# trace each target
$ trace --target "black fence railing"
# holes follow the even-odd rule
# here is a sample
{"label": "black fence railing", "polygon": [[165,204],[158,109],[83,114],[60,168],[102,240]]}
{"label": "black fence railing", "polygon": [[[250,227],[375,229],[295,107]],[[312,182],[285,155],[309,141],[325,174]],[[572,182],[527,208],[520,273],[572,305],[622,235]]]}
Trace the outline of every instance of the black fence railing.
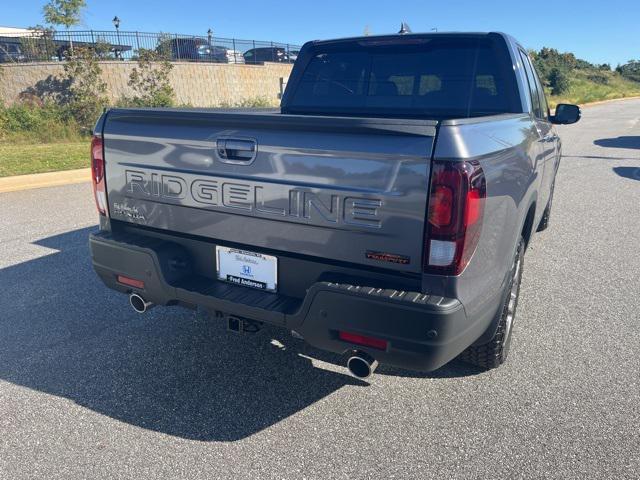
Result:
{"label": "black fence railing", "polygon": [[301,46],[276,42],[215,37],[209,34],[199,35],[190,35],[125,31],[62,31],[34,30],[27,33],[0,34],[0,63],[36,62],[41,61],[61,61],[73,54],[74,48],[88,48],[94,51],[99,58],[128,61],[136,60],[143,49],[157,53],[160,58],[176,61],[231,63],[262,63],[267,62],[294,63]]}

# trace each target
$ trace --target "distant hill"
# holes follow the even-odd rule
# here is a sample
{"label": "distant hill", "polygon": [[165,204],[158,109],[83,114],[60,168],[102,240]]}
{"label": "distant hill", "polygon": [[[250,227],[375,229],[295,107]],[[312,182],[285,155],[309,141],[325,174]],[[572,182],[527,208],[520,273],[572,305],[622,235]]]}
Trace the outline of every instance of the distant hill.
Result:
{"label": "distant hill", "polygon": [[573,103],[580,104],[603,100],[636,96],[640,96],[640,61],[631,60],[626,65],[618,66],[614,72],[609,64],[593,64],[584,60],[576,58],[573,53],[561,53],[554,49],[545,47],[538,51],[529,52],[549,96],[550,103],[554,106],[558,103]]}

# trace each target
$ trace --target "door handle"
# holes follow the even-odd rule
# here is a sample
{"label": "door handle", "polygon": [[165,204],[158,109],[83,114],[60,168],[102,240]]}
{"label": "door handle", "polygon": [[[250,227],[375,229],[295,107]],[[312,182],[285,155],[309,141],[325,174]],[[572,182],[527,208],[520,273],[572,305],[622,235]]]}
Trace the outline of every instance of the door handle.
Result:
{"label": "door handle", "polygon": [[219,158],[222,162],[236,164],[251,164],[257,155],[257,141],[253,139],[223,138],[216,139],[216,150]]}

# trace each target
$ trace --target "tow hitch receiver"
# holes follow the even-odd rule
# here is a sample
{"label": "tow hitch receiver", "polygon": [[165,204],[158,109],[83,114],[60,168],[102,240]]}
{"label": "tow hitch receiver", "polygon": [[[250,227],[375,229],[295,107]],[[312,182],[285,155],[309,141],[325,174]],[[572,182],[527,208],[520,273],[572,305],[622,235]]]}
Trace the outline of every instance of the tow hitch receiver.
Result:
{"label": "tow hitch receiver", "polygon": [[233,315],[227,314],[223,314],[226,320],[227,326],[227,330],[232,332],[239,333],[256,333],[260,330],[262,326],[262,322],[255,321],[250,319],[240,317]]}

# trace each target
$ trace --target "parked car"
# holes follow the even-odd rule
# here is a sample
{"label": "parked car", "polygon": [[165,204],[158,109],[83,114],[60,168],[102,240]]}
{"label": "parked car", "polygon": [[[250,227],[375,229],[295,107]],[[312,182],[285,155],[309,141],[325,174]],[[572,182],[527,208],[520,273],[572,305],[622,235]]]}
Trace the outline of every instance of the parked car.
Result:
{"label": "parked car", "polygon": [[22,62],[26,60],[25,56],[22,52],[19,42],[13,41],[3,41],[0,38],[0,63],[9,63]]}
{"label": "parked car", "polygon": [[300,53],[299,50],[290,50],[289,53],[289,57],[292,63],[296,61],[299,54]]}
{"label": "parked car", "polygon": [[93,267],[106,286],[128,295],[133,310],[142,313],[155,305],[198,306],[218,313],[232,332],[255,331],[263,322],[283,327],[315,347],[346,356],[351,374],[367,378],[379,363],[423,371],[431,371],[458,357],[486,370],[504,363],[511,343],[525,255],[535,232],[548,228],[562,145],[553,124],[573,124],[581,118],[578,106],[559,104],[551,116],[543,88],[525,48],[510,36],[501,33],[467,34],[434,33],[376,36],[305,43],[291,73],[278,113],[218,112],[212,110],[110,109],[98,121],[92,143],[93,182],[101,229],[90,237]]}
{"label": "parked car", "polygon": [[214,45],[210,44],[208,40],[203,38],[181,38],[179,37],[166,40],[161,42],[155,50],[167,56],[172,60],[186,61],[191,60],[207,62],[230,63],[244,63],[244,58],[240,52],[223,46]]}
{"label": "parked car", "polygon": [[246,51],[243,56],[244,56],[245,63],[258,63],[269,62],[292,63],[293,61],[285,48],[279,47],[266,47],[262,48],[256,48]]}

